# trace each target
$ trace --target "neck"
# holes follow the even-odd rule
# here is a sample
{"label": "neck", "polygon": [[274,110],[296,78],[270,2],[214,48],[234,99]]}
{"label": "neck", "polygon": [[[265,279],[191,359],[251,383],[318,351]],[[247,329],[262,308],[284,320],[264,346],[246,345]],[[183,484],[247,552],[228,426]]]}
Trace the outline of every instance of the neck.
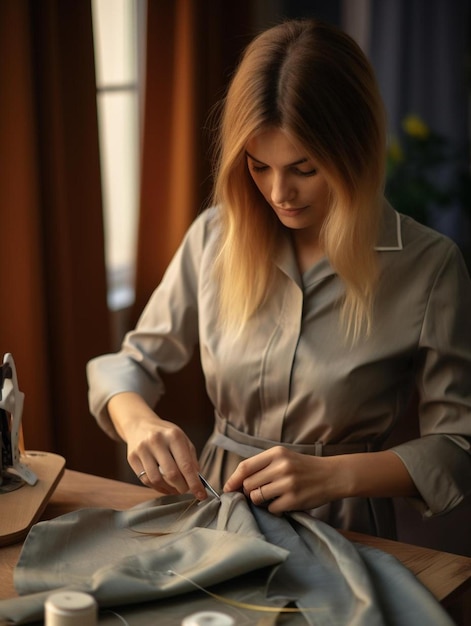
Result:
{"label": "neck", "polygon": [[301,231],[295,231],[291,234],[298,266],[300,273],[302,274],[316,263],[322,258],[324,257],[324,250],[319,237],[312,237],[312,234],[308,236]]}

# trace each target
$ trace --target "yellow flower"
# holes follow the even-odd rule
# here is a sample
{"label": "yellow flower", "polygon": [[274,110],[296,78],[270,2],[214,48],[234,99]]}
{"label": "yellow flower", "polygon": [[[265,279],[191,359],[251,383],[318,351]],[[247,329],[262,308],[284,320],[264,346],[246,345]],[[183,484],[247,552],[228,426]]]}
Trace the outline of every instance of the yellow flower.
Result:
{"label": "yellow flower", "polygon": [[430,131],[429,127],[425,124],[421,118],[416,115],[411,114],[404,118],[402,125],[405,132],[409,135],[418,139],[426,139],[430,135]]}
{"label": "yellow flower", "polygon": [[390,158],[394,163],[398,163],[404,160],[404,155],[402,147],[397,137],[393,136],[390,141],[389,145],[388,154]]}

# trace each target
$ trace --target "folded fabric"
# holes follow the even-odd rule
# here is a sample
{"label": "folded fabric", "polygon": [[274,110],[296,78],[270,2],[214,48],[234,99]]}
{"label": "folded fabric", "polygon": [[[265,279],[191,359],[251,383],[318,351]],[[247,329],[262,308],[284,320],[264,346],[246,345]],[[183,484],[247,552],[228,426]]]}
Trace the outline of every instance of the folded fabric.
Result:
{"label": "folded fabric", "polygon": [[[175,496],[156,499],[125,511],[106,509],[83,509],[34,526],[27,537],[14,573],[15,586],[21,597],[0,601],[0,624],[18,624],[31,623],[42,619],[44,602],[52,591],[73,589],[88,592],[94,596],[101,610],[99,623],[111,623],[106,608],[124,609],[127,615],[146,614],[138,624],[154,623],[157,615],[160,624],[180,624],[183,617],[203,607],[232,614],[240,625],[262,623],[275,623],[279,612],[288,607],[291,612],[283,615],[280,621],[293,624],[381,626],[386,625],[415,626],[420,623],[448,626],[453,624],[438,602],[396,559],[379,551],[349,542],[332,528],[302,512],[276,518],[265,510],[252,507],[242,494],[224,494],[219,501],[213,498],[197,504],[190,496]],[[259,605],[271,608],[271,613],[262,611]]]}

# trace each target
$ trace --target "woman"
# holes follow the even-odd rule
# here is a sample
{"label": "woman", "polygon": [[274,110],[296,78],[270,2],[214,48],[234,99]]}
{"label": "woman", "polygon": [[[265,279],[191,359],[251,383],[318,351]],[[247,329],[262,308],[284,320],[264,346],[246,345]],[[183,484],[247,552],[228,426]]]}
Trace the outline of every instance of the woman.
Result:
{"label": "woman", "polygon": [[[207,497],[197,474],[200,470],[218,490],[243,490],[256,505],[265,505],[274,514],[303,509],[337,527],[391,536],[394,532],[389,497],[410,497],[426,516],[444,513],[459,504],[471,489],[471,339],[467,325],[471,315],[471,284],[458,249],[448,239],[395,212],[383,199],[386,118],[372,69],[356,43],[336,28],[309,19],[284,23],[259,35],[246,50],[222,106],[213,205],[194,222],[133,332],[128,334],[119,353],[93,359],[88,366],[91,411],[108,435],[127,441],[129,464],[144,483],[165,494],[192,492],[199,500]],[[153,411],[164,391],[159,372],[178,370],[187,363],[198,343],[209,396],[215,406],[215,430],[198,461],[193,444],[176,424],[163,420]],[[415,386],[419,395],[420,437],[387,450],[380,447],[395,428]]]}

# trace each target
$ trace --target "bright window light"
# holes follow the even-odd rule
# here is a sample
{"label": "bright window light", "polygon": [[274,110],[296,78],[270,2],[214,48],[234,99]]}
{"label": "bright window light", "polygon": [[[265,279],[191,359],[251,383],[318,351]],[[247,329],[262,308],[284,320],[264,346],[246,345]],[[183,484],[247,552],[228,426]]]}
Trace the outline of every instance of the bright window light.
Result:
{"label": "bright window light", "polygon": [[94,32],[98,114],[105,234],[105,247],[108,282],[108,302],[110,310],[119,310],[131,305],[134,300],[134,279],[140,172],[140,108],[139,51],[140,41],[142,0],[91,0]]}

